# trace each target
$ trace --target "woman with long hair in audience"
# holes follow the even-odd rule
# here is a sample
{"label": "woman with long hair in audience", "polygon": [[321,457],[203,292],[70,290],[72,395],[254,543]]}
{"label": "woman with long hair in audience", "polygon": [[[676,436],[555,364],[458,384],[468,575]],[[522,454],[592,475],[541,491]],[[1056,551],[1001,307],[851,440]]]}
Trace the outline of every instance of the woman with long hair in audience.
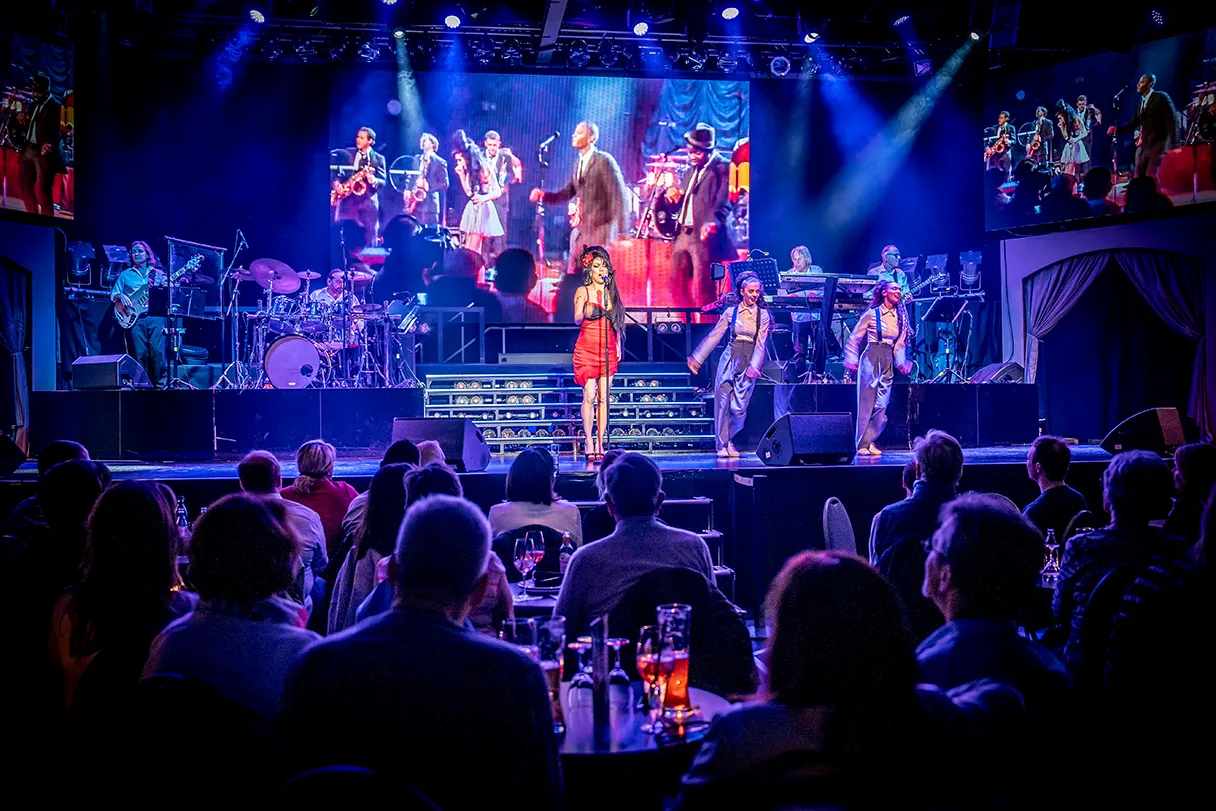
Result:
{"label": "woman with long hair in audience", "polygon": [[[768,613],[772,626],[767,652],[767,678],[756,703],[744,705],[715,719],[684,781],[679,808],[791,807],[812,801],[862,807],[890,792],[901,798],[901,807],[911,807],[916,789],[937,790],[918,783],[931,755],[962,766],[937,738],[948,724],[954,732],[966,725],[949,695],[934,688],[918,688],[918,668],[913,640],[904,610],[893,588],[858,556],[832,551],[806,551],[789,559],[769,589]],[[976,715],[1013,708],[1020,699],[1010,689],[985,686],[968,694]]]}
{"label": "woman with long hair in audience", "polygon": [[383,467],[375,474],[370,485],[367,510],[356,533],[352,547],[346,555],[335,582],[328,617],[328,633],[333,634],[355,624],[357,608],[372,592],[376,584],[377,566],[381,560],[391,556],[395,548],[398,532],[405,513],[405,475],[413,467],[406,464],[391,464]]}
{"label": "woman with long hair in audience", "polygon": [[[184,591],[177,567],[181,541],[175,518],[175,494],[165,485],[142,481],[122,481],[108,488],[99,498],[89,518],[82,580],[67,590],[54,608],[50,645],[52,663],[61,680],[63,707],[77,713],[82,702],[99,711],[111,703],[113,691],[133,687],[145,662],[150,642],[171,620],[188,612],[196,604],[194,594]],[[101,671],[96,673],[97,657],[104,653],[107,660]]]}
{"label": "woman with long hair in audience", "polygon": [[326,535],[327,555],[330,560],[334,559],[336,546],[341,537],[342,519],[358,493],[349,483],[334,480],[333,476],[336,459],[336,448],[323,440],[312,440],[302,444],[297,452],[297,476],[291,485],[280,490],[282,497],[311,508],[319,515]]}
{"label": "woman with long hair in audience", "polygon": [[198,522],[190,542],[190,577],[200,599],[196,610],[170,623],[152,643],[143,676],[176,675],[200,680],[253,711],[268,725],[275,720],[288,669],[302,649],[321,636],[305,629],[302,606],[287,597],[299,567],[299,542],[290,529],[283,502],[235,492],[217,501]]}
{"label": "woman with long hair in audience", "polygon": [[552,455],[544,448],[532,447],[524,450],[513,460],[506,479],[506,501],[492,506],[488,515],[492,532],[496,535],[529,525],[541,525],[559,532],[569,532],[576,547],[582,543],[581,515],[577,506],[560,498],[555,492],[556,466]]}

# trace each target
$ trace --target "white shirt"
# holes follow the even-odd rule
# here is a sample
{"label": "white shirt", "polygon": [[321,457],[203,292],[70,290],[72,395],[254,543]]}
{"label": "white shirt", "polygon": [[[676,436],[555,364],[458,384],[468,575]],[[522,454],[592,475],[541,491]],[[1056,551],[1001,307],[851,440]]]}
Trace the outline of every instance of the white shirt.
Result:
{"label": "white shirt", "polygon": [[1140,107],[1140,112],[1142,112],[1146,109],[1147,103],[1154,91],[1151,89],[1142,97],[1142,101]]}
{"label": "white shirt", "polygon": [[[341,301],[341,296],[335,296],[330,293],[328,287],[324,287],[311,292],[309,298],[310,301],[328,304],[335,304]],[[350,293],[349,296],[353,305],[358,305],[360,302],[359,298],[354,293]]]}

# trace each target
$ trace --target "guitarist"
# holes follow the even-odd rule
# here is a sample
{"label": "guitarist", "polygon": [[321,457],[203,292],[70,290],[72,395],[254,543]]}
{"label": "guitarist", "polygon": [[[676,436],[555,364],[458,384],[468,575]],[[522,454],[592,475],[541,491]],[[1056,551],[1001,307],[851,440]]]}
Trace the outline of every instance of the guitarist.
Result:
{"label": "guitarist", "polygon": [[1006,179],[1010,177],[1011,165],[1011,154],[1010,147],[1016,140],[1016,130],[1009,121],[1009,112],[1001,111],[998,116],[998,121],[995,131],[995,139],[992,144],[985,152],[986,165],[987,169],[997,168],[1002,170]]}
{"label": "guitarist", "polygon": [[354,220],[364,231],[365,244],[361,246],[347,246],[348,250],[356,248],[373,247],[378,244],[379,214],[379,204],[378,191],[387,179],[387,165],[384,155],[373,149],[376,139],[376,132],[369,127],[362,127],[357,131],[355,148],[349,157],[356,173],[366,169],[366,187],[361,194],[351,193],[338,201],[335,221]]}
{"label": "guitarist", "polygon": [[906,299],[911,297],[911,291],[908,276],[900,266],[902,256],[900,251],[895,245],[887,245],[881,250],[881,263],[868,269],[868,275],[878,276],[880,281],[891,281],[899,285],[902,297]]}
{"label": "guitarist", "polygon": [[163,389],[167,386],[168,374],[166,359],[166,318],[146,315],[147,302],[146,291],[147,287],[168,287],[168,277],[147,242],[137,241],[129,247],[130,265],[118,274],[111,289],[111,296],[116,314],[127,315],[135,312],[139,317],[126,333],[124,342],[127,353],[143,366],[156,386]]}

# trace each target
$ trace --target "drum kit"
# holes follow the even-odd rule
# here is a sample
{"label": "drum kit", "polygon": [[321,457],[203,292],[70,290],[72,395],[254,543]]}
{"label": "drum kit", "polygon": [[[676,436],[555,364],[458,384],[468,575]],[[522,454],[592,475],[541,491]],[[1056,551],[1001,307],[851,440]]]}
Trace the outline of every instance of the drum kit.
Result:
{"label": "drum kit", "polygon": [[1188,125],[1186,134],[1183,140],[1183,145],[1206,144],[1216,143],[1216,80],[1195,86],[1192,92],[1192,99],[1184,113]]}
{"label": "drum kit", "polygon": [[642,200],[641,214],[634,231],[635,238],[674,240],[678,229],[677,219],[681,202],[671,202],[667,196],[668,188],[680,188],[689,165],[687,155],[683,154],[652,155],[645,165],[647,176],[636,184],[640,187],[639,196]]}
{"label": "drum kit", "polygon": [[245,315],[245,328],[239,331],[244,343],[237,351],[251,373],[246,377],[249,387],[286,389],[321,388],[371,388],[409,386],[417,382],[392,360],[403,355],[393,345],[408,314],[389,310],[379,303],[361,303],[358,294],[369,290],[374,277],[370,270],[353,268],[343,273],[342,289],[337,297],[327,290],[323,296],[313,295],[310,283],[322,277],[314,271],[298,272],[278,259],[256,259],[246,268],[234,268],[232,277],[236,282],[251,281],[263,289],[264,295],[256,313]]}

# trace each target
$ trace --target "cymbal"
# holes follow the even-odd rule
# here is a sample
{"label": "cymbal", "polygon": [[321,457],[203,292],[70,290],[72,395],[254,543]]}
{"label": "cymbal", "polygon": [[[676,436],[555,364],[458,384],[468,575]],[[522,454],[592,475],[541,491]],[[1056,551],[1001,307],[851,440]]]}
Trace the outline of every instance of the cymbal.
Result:
{"label": "cymbal", "polygon": [[374,275],[371,271],[351,270],[349,273],[352,284],[357,285],[367,284],[372,281]]}
{"label": "cymbal", "polygon": [[353,306],[352,308],[352,313],[370,313],[379,311],[383,309],[382,305],[374,303],[365,303]]}
{"label": "cymbal", "polygon": [[297,274],[300,279],[309,280],[313,280],[321,278],[320,274],[313,271],[307,270],[302,272],[298,272]]}
{"label": "cymbal", "polygon": [[284,263],[273,259],[257,259],[252,262],[249,269],[252,279],[262,287],[283,294],[296,292],[301,286],[299,275],[291,267]]}

